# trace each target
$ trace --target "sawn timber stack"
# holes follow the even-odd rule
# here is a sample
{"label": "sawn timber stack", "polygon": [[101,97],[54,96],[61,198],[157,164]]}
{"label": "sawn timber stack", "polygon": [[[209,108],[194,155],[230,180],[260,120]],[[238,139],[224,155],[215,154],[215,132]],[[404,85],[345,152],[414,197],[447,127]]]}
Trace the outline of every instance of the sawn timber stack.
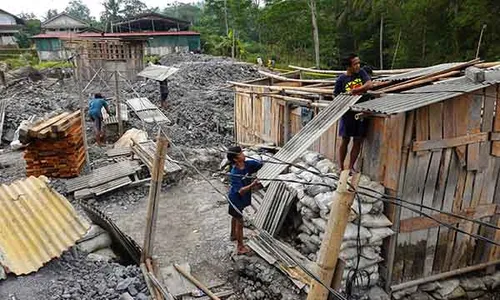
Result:
{"label": "sawn timber stack", "polygon": [[52,177],[59,177],[64,178],[78,176],[85,162],[85,149],[83,139],[82,124],[79,110],[73,113],[65,112],[20,132],[23,143],[29,143],[24,153],[24,157],[27,165],[27,176],[37,176],[44,175]]}

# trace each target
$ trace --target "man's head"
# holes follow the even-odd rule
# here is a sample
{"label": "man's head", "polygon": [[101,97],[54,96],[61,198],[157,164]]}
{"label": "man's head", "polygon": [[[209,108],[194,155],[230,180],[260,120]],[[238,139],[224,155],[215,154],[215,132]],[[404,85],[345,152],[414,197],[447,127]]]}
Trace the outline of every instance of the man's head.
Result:
{"label": "man's head", "polygon": [[234,164],[240,162],[244,162],[245,160],[245,155],[244,155],[240,146],[233,146],[228,149],[227,158],[230,162],[230,163]]}
{"label": "man's head", "polygon": [[358,73],[360,70],[360,60],[357,54],[352,53],[342,59],[342,65],[345,70],[351,73]]}
{"label": "man's head", "polygon": [[95,93],[94,96],[94,98],[99,99],[104,99],[104,97],[99,93]]}

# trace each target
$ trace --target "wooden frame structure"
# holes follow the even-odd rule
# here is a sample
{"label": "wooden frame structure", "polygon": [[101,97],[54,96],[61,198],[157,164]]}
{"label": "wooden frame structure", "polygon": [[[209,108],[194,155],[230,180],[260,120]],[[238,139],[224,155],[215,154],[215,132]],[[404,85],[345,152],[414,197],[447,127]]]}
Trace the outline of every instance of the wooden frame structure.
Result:
{"label": "wooden frame structure", "polygon": [[[442,101],[433,102],[418,108],[392,114],[364,112],[370,125],[362,153],[362,172],[386,186],[386,193],[416,204],[423,205],[500,225],[500,85],[491,82],[482,87]],[[474,270],[484,265],[490,266],[500,259],[500,250],[496,247],[452,230],[416,213],[388,204],[384,212],[394,224],[393,228],[398,234],[386,240],[383,249],[384,262],[381,266],[381,274],[385,280],[387,292],[396,286],[428,277],[459,273],[463,270]],[[307,81],[279,79],[275,76],[235,85],[235,141],[247,145],[271,144],[280,148],[302,128],[301,108],[307,107],[315,113],[324,106],[324,100],[332,97],[321,91],[326,84],[311,84]],[[472,223],[417,207],[415,208],[439,220],[469,233],[482,235],[500,243],[500,232]],[[315,142],[310,149],[321,153],[335,162],[338,142],[338,124],[334,125]],[[285,76],[300,77],[296,72]]]}

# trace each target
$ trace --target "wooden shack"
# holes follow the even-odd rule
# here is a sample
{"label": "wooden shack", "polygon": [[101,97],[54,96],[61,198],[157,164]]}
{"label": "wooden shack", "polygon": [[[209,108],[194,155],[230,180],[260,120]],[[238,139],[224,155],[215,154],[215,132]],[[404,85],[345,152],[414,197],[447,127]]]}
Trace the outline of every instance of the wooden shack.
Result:
{"label": "wooden shack", "polygon": [[[369,131],[364,144],[360,161],[363,173],[384,185],[387,193],[410,203],[401,203],[415,211],[388,204],[385,211],[393,223],[393,228],[398,234],[384,242],[383,255],[385,260],[382,272],[388,290],[398,290],[405,283],[437,274],[453,275],[453,270],[460,270],[468,266],[488,266],[500,261],[500,248],[438,224],[437,220],[468,233],[483,236],[500,243],[500,231],[424,209],[422,205],[483,221],[499,226],[500,181],[500,110],[499,69],[482,69],[480,79],[464,76],[465,70],[476,62],[439,65],[374,80],[378,98],[349,107],[369,122]],[[305,123],[303,111],[306,106],[314,115],[336,100],[332,98],[333,81],[324,80],[300,80],[297,71],[281,75],[271,75],[258,81],[235,83],[235,140],[242,145],[271,144],[280,148],[299,133]],[[337,154],[338,127],[336,123],[328,128],[317,128],[323,132],[318,139],[308,141],[309,149],[318,151],[335,162]],[[430,217],[420,215],[419,210]]]}

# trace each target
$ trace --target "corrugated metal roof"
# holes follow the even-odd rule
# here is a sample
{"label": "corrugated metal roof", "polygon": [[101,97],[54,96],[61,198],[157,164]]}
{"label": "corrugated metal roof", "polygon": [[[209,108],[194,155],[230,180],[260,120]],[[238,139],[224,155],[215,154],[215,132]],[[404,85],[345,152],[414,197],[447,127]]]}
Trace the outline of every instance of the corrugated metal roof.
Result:
{"label": "corrugated metal roof", "polygon": [[373,100],[354,105],[351,108],[356,111],[365,111],[386,114],[395,114],[412,110],[458,96],[464,93],[461,92],[436,92],[432,93],[413,93],[389,94]]}
{"label": "corrugated metal roof", "polygon": [[394,75],[377,79],[377,81],[399,81],[411,79],[422,76],[430,74],[435,72],[439,72],[458,65],[463,64],[463,62],[459,62],[457,63],[446,63],[428,67],[408,72],[401,74]]}
{"label": "corrugated metal roof", "polygon": [[38,178],[32,177],[7,185],[0,185],[0,264],[6,267],[16,275],[26,274],[36,271],[45,263],[59,256],[85,234],[89,227],[88,223],[79,217],[67,199],[60,195],[47,185],[48,179],[43,176]]}
{"label": "corrugated metal roof", "polygon": [[150,102],[148,98],[143,97],[141,98],[135,98],[126,100],[127,103],[141,120],[147,123],[153,123],[158,122],[156,123],[170,122],[170,120],[159,110],[157,106]]}
{"label": "corrugated metal roof", "polygon": [[419,93],[426,93],[447,92],[456,92],[467,93],[482,89],[489,86],[481,83],[474,83],[467,81],[462,80],[462,82],[451,82],[443,84],[437,84],[429,85],[402,92],[402,94]]}
{"label": "corrugated metal roof", "polygon": [[136,75],[139,76],[159,81],[163,81],[172,75],[176,73],[179,69],[174,67],[170,67],[159,65],[152,65],[147,67]]}
{"label": "corrugated metal roof", "polygon": [[[361,96],[343,95],[339,95],[333,99],[331,104],[322,110],[294,136],[274,155],[274,158],[288,162],[293,162],[305,151],[345,113],[350,109],[348,108],[361,98]],[[258,178],[274,178],[285,170],[289,166],[281,164],[265,164],[258,173]],[[269,182],[263,181],[263,185],[267,186]]]}

